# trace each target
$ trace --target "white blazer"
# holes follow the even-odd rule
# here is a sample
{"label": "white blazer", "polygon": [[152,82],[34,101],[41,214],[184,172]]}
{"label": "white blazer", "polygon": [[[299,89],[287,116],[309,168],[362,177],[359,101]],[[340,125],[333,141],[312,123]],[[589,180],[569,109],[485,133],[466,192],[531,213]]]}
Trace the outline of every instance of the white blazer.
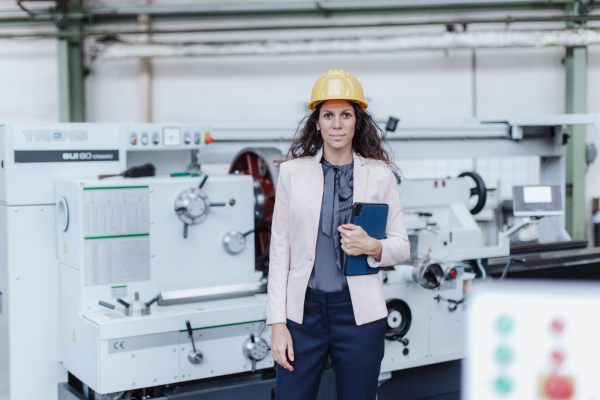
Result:
{"label": "white blazer", "polygon": [[[321,165],[322,149],[316,156],[294,159],[281,164],[277,185],[275,205],[271,230],[270,257],[268,284],[267,324],[286,323],[286,319],[302,324],[305,295],[314,263],[319,222],[323,193],[324,179]],[[382,246],[381,260],[377,261],[371,256],[367,257],[370,267],[390,266],[401,263],[410,258],[410,246],[405,225],[403,209],[400,202],[400,191],[395,177],[391,170],[381,161],[364,158],[353,152],[354,161],[353,182],[353,202],[387,203],[389,207],[385,239],[381,240]],[[383,318],[388,314],[378,274],[347,276],[356,324],[361,325]]]}

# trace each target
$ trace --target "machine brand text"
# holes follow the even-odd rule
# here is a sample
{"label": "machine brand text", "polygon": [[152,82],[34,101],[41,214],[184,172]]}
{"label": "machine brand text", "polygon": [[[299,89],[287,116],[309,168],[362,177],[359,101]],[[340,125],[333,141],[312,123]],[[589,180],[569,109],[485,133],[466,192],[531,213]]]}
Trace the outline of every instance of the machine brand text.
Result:
{"label": "machine brand text", "polygon": [[84,141],[88,139],[88,135],[87,131],[83,130],[24,130],[23,133],[25,136],[26,141],[54,141],[52,142],[69,140],[72,141]]}

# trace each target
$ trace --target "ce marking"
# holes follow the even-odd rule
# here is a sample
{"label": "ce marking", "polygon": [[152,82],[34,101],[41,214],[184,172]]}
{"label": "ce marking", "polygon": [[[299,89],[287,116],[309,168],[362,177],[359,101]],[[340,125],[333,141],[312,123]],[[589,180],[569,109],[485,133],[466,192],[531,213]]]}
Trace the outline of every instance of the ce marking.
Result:
{"label": "ce marking", "polygon": [[114,345],[113,345],[116,350],[123,349],[124,349],[124,341],[120,341],[122,342],[115,342]]}

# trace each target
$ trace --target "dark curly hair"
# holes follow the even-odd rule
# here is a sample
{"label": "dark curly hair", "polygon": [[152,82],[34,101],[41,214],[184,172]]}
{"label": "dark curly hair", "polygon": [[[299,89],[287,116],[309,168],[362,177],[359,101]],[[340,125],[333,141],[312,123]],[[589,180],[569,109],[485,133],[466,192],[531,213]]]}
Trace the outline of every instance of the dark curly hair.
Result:
{"label": "dark curly hair", "polygon": [[[374,120],[372,115],[368,112],[362,109],[359,104],[352,102],[348,102],[353,106],[356,118],[356,128],[352,143],[352,148],[356,153],[365,158],[369,158],[382,161],[393,171],[399,171],[398,167],[394,164],[389,154],[383,147],[385,141],[382,130]],[[294,159],[304,157],[314,157],[323,146],[323,139],[316,127],[319,117],[321,108],[324,102],[316,105],[314,112],[308,115],[301,121],[295,134],[287,156],[288,159]]]}

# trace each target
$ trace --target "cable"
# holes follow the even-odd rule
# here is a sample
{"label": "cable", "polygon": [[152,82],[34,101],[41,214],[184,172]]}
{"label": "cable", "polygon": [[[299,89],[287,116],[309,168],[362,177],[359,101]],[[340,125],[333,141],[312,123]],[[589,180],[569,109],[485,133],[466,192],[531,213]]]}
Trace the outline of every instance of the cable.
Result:
{"label": "cable", "polygon": [[480,271],[483,280],[487,279],[487,274],[482,264],[481,259],[477,259],[476,262],[477,265]]}
{"label": "cable", "polygon": [[512,261],[523,263],[527,262],[526,261],[525,258],[521,257],[516,257],[512,258],[513,257],[509,258],[503,271],[499,279],[505,279],[509,269]]}

